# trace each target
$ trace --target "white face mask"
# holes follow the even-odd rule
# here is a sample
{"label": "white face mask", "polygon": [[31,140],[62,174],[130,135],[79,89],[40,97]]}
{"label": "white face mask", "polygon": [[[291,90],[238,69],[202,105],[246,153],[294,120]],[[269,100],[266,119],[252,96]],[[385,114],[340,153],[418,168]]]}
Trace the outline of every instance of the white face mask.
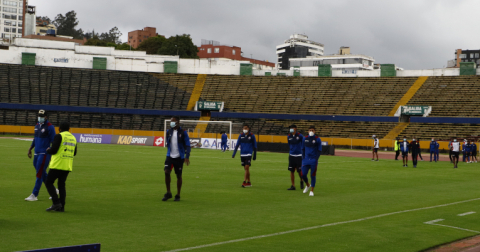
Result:
{"label": "white face mask", "polygon": [[432,143],[434,140],[435,139],[432,139]]}
{"label": "white face mask", "polygon": [[457,142],[457,140],[455,139],[452,141]]}
{"label": "white face mask", "polygon": [[294,129],[290,129],[290,133],[294,133]]}
{"label": "white face mask", "polygon": [[171,122],[170,124],[171,128],[177,127],[176,126],[176,122]]}
{"label": "white face mask", "polygon": [[309,134],[309,136],[314,136],[316,134],[312,131],[310,131]]}
{"label": "white face mask", "polygon": [[412,140],[415,141],[415,139]]}
{"label": "white face mask", "polygon": [[249,133],[247,132],[249,131],[244,129],[243,132],[245,134]]}
{"label": "white face mask", "polygon": [[403,141],[407,141],[407,139],[403,139]]}
{"label": "white face mask", "polygon": [[43,124],[45,121],[45,117],[38,117],[38,119],[39,123]]}

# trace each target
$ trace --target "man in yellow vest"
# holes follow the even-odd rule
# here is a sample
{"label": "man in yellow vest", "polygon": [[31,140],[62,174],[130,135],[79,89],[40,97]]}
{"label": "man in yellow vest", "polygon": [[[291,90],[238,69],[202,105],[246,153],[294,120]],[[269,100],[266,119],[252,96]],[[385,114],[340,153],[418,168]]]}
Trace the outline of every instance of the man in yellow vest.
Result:
{"label": "man in yellow vest", "polygon": [[394,149],[396,153],[395,156],[395,160],[398,160],[398,157],[400,153],[400,146],[399,139],[397,136],[394,143]]}
{"label": "man in yellow vest", "polygon": [[[73,159],[77,152],[77,142],[75,137],[69,132],[70,126],[69,122],[62,122],[59,129],[60,133],[56,135],[53,141],[52,147],[47,149],[47,153],[52,155],[49,167],[50,168],[45,185],[51,197],[54,204],[45,211],[55,211],[64,212],[65,201],[66,195],[65,182],[70,171],[72,171]],[[57,195],[54,185],[55,179],[58,179],[58,187],[60,198]]]}

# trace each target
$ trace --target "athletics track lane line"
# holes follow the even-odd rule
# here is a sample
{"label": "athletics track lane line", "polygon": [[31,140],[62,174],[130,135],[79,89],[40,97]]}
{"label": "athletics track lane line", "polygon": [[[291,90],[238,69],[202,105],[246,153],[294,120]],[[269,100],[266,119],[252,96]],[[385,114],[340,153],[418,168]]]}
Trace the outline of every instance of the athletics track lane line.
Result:
{"label": "athletics track lane line", "polygon": [[251,237],[232,240],[202,245],[186,248],[177,249],[166,251],[164,252],[176,252],[185,251],[216,246],[221,245],[251,240],[270,237],[286,234],[321,228],[326,227],[352,223],[373,219],[398,214],[431,209],[460,204],[480,200],[480,198],[472,199],[450,203],[433,206],[420,208],[406,210],[388,213],[373,216],[352,220],[327,224],[298,229],[280,232],[270,234]]}

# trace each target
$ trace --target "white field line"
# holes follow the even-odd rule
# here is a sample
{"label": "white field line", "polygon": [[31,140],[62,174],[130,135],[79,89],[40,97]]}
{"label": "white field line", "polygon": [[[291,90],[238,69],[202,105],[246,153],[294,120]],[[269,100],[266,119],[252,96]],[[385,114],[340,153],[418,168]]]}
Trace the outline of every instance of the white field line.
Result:
{"label": "white field line", "polygon": [[438,224],[436,223],[442,221],[445,219],[438,219],[436,220],[429,221],[427,222],[423,222],[426,224],[440,226],[445,227],[452,228],[460,230],[465,231],[476,233],[480,233],[480,231],[478,231],[467,229],[446,225]]}
{"label": "white field line", "polygon": [[477,212],[472,211],[471,212],[461,213],[463,214],[458,214],[458,216],[464,216],[476,213]]}
{"label": "white field line", "polygon": [[[304,228],[286,231],[269,234],[257,236],[238,239],[220,242],[202,245],[186,248],[177,249],[164,252],[175,252],[191,250],[221,245],[239,242],[270,237],[309,230],[338,225],[359,222],[367,220],[379,218],[398,214],[431,209],[449,206],[459,204],[480,200],[479,198],[472,199],[433,206],[406,210],[388,213],[373,216],[357,219],[320,225]],[[466,230],[468,231],[480,233],[476,231],[470,230]],[[434,221],[440,221],[439,219]]]}

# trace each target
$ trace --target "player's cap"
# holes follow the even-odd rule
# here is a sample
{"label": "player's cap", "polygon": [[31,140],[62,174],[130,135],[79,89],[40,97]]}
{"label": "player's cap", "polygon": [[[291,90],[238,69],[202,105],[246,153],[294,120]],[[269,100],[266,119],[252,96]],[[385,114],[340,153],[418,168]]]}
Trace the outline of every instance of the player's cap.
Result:
{"label": "player's cap", "polygon": [[298,127],[294,124],[293,124],[288,127],[290,128],[296,128]]}
{"label": "player's cap", "polygon": [[41,109],[40,111],[39,109],[38,115],[39,117],[43,117],[47,116],[47,112],[45,110]]}

